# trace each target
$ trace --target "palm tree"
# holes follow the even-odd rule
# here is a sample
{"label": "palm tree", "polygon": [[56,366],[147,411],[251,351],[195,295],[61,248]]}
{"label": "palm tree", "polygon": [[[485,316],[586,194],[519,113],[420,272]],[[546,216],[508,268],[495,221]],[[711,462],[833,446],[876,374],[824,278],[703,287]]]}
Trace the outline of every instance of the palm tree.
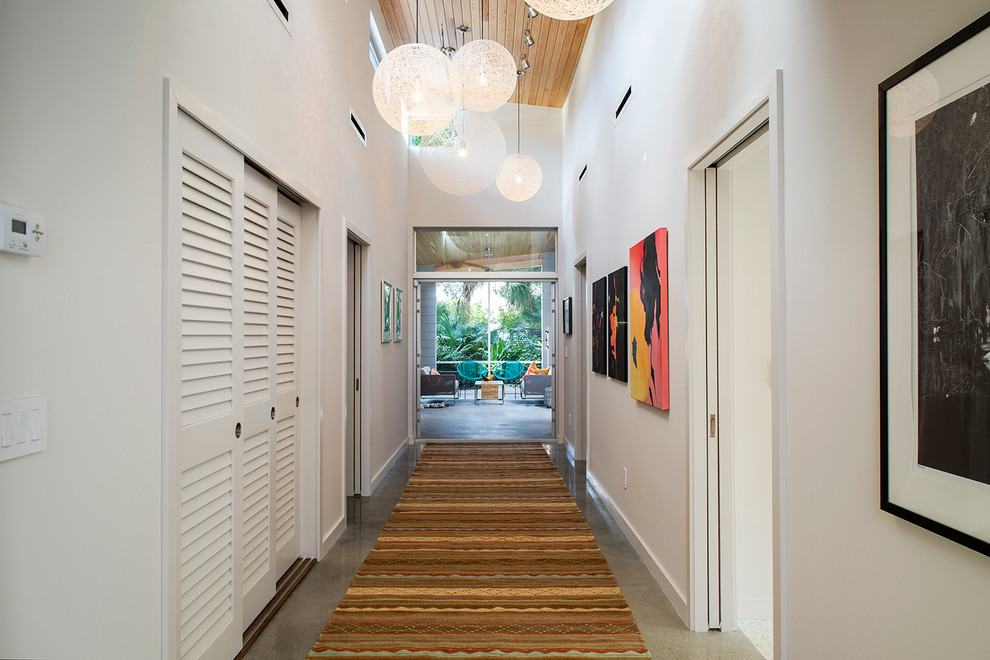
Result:
{"label": "palm tree", "polygon": [[457,308],[458,314],[461,318],[466,320],[470,316],[471,302],[475,292],[481,283],[477,282],[461,281],[463,282],[450,282],[440,284],[447,295],[453,297],[457,302]]}
{"label": "palm tree", "polygon": [[522,327],[533,328],[539,328],[542,324],[542,288],[540,283],[534,282],[507,282],[499,289],[499,293],[506,301],[509,307],[519,313],[519,322]]}

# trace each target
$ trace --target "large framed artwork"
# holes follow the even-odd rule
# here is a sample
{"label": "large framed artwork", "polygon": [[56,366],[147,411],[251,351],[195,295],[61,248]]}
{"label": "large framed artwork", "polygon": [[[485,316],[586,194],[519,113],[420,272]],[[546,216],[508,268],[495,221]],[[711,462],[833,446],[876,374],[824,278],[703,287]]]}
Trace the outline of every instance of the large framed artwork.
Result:
{"label": "large framed artwork", "polygon": [[630,383],[632,397],[661,410],[669,410],[669,355],[667,229],[662,227],[630,249],[629,282],[629,322],[631,365]]}
{"label": "large framed artwork", "polygon": [[401,343],[402,339],[402,290],[396,287],[393,290],[394,313],[393,322],[393,343]]}
{"label": "large framed artwork", "polygon": [[624,266],[608,275],[607,306],[609,339],[607,344],[608,364],[608,375],[612,378],[624,382],[628,381],[627,302],[627,294],[628,267]]}
{"label": "large framed artwork", "polygon": [[592,371],[604,375],[608,375],[606,344],[608,340],[606,307],[607,293],[607,278],[603,277],[592,283]]}
{"label": "large framed artwork", "polygon": [[381,318],[382,343],[388,343],[392,341],[392,286],[389,282],[382,281]]}
{"label": "large framed artwork", "polygon": [[990,13],[879,85],[881,208],[881,509],[990,556],[990,18]]}

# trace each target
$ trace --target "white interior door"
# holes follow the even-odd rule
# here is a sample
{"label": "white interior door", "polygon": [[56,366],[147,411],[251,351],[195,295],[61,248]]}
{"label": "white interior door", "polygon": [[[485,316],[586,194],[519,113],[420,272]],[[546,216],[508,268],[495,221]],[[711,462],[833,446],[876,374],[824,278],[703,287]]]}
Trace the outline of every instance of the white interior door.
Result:
{"label": "white interior door", "polygon": [[298,477],[299,473],[298,410],[298,328],[297,289],[299,242],[301,211],[299,205],[280,194],[277,202],[276,261],[276,402],[270,416],[276,421],[275,450],[275,491],[276,574],[279,578],[300,556]]}
{"label": "white interior door", "polygon": [[347,495],[356,495],[362,492],[361,399],[360,383],[361,379],[361,364],[362,264],[362,246],[352,240],[348,240],[347,249],[347,344],[348,355],[346,361],[347,375],[345,389],[346,393],[345,456],[347,466]]}
{"label": "white interior door", "polygon": [[243,519],[243,611],[242,629],[246,629],[275,595],[276,583],[272,536],[274,526],[272,457],[275,426],[270,411],[275,404],[276,340],[274,319],[277,311],[274,297],[276,270],[274,266],[277,193],[273,183],[254,169],[247,166],[245,175],[243,250],[244,255],[243,284],[243,372],[244,392],[243,430],[241,444],[243,481],[241,503]]}
{"label": "white interior door", "polygon": [[240,505],[243,381],[238,375],[243,358],[243,303],[236,286],[243,268],[242,235],[244,165],[242,156],[185,115],[180,113],[181,167],[179,208],[172,218],[171,234],[179,244],[170,253],[179,260],[175,296],[178,305],[180,342],[177,369],[178,407],[175,480],[170,490],[176,519],[173,577],[177,580],[177,656],[182,659],[217,658],[228,660],[241,649],[242,583],[240,579],[242,511]]}
{"label": "white interior door", "polygon": [[299,383],[297,278],[301,213],[300,206],[278,194],[276,184],[246,164],[242,155],[184,113],[179,113],[178,138],[181,148],[170,189],[178,191],[169,220],[169,299],[174,320],[169,319],[172,418],[175,469],[169,475],[169,530],[170,617],[170,656],[184,660],[231,659],[241,650],[242,634],[275,595],[277,578],[300,556],[298,415]]}
{"label": "white interior door", "polygon": [[717,219],[716,197],[717,189],[717,170],[713,167],[706,170],[706,259],[707,377],[707,476],[708,482],[707,505],[708,541],[708,629],[720,629],[722,624],[721,608],[720,505],[719,443],[718,336],[718,280]]}

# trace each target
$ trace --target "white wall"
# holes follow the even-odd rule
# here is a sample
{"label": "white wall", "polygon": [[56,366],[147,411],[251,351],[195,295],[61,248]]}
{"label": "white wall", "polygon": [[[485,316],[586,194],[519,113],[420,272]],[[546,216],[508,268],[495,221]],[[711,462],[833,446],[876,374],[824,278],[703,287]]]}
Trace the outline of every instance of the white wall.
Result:
{"label": "white wall", "polygon": [[[671,410],[667,415],[634,403],[626,385],[591,374],[590,469],[671,580],[674,600],[688,593],[688,404],[686,276],[687,167],[751,106],[776,68],[784,71],[784,235],[786,299],[786,503],[784,543],[789,563],[784,596],[789,632],[786,650],[791,658],[981,657],[990,643],[990,630],[985,625],[990,579],[989,559],[879,511],[877,84],[988,10],[977,0],[888,2],[879,0],[703,0],[693,3],[659,3],[648,0],[618,0],[595,20],[565,113],[564,180],[564,264],[587,249],[589,282],[628,262],[627,248],[661,225],[670,228]],[[616,127],[611,114],[631,80],[635,90],[628,110]],[[576,174],[588,162],[590,172],[578,188]],[[629,489],[622,489],[622,467],[629,468]]]}
{"label": "white wall", "polygon": [[[455,196],[442,191],[432,184],[426,176],[419,161],[419,149],[409,149],[409,227],[434,226],[447,227],[480,226],[558,227],[560,223],[562,210],[561,204],[562,110],[524,105],[520,108],[521,136],[521,152],[532,156],[540,163],[543,173],[543,185],[535,196],[524,202],[512,202],[503,197],[494,183],[480,193],[469,196]],[[502,129],[506,142],[507,154],[515,153],[517,142],[517,105],[509,103],[489,114]]]}
{"label": "white wall", "polygon": [[[406,238],[391,228],[405,225],[406,163],[402,140],[378,119],[370,95],[371,64],[367,61],[369,0],[327,3],[314,0],[293,0],[294,30],[291,38],[264,0],[213,0],[202,2],[102,0],[94,2],[4,0],[0,2],[0,145],[0,200],[45,214],[49,252],[40,260],[0,255],[0,306],[4,323],[0,348],[0,400],[43,394],[49,397],[49,450],[0,465],[0,657],[53,657],[64,653],[64,640],[72,640],[74,657],[157,657],[161,650],[161,532],[163,79],[170,76],[322,201],[323,431],[324,533],[344,517],[342,457],[344,217],[357,225],[372,239],[371,278],[400,280],[407,271]],[[404,380],[378,379],[375,442],[397,444],[406,438],[407,395]],[[352,105],[369,130],[369,148],[361,147],[348,124],[348,107]],[[404,364],[369,342],[372,363]]]}

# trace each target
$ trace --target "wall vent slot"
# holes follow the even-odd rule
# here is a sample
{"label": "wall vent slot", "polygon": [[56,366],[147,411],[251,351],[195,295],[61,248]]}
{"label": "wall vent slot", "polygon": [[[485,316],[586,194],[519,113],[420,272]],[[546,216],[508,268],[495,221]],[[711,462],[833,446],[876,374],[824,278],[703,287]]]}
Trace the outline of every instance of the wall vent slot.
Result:
{"label": "wall vent slot", "polygon": [[626,107],[631,97],[632,93],[632,86],[630,86],[625,93],[622,99],[615,112],[615,119],[618,120],[618,119]]}
{"label": "wall vent slot", "polygon": [[586,175],[588,170],[588,165],[586,164],[581,171],[578,177],[579,184],[581,182]]}
{"label": "wall vent slot", "polygon": [[350,122],[356,134],[364,146],[367,146],[367,141],[366,132],[360,121],[351,110],[350,117]]}
{"label": "wall vent slot", "polygon": [[291,0],[268,0],[269,3],[272,9],[278,17],[280,21],[289,33],[291,36],[291,26],[289,5],[291,4]]}

